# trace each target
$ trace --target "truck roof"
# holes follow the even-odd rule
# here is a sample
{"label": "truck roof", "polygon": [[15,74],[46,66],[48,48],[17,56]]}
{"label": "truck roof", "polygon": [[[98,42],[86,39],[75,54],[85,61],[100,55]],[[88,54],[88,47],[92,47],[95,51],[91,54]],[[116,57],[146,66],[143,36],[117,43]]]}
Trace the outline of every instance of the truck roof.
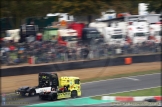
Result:
{"label": "truck roof", "polygon": [[98,30],[95,28],[83,28],[83,30]]}
{"label": "truck roof", "polygon": [[50,72],[41,72],[38,74],[56,74],[58,73]]}
{"label": "truck roof", "polygon": [[100,32],[96,29],[98,28],[83,28],[83,32],[92,32],[90,31]]}
{"label": "truck roof", "polygon": [[64,76],[59,78],[63,79],[79,79],[79,77],[69,76]]}

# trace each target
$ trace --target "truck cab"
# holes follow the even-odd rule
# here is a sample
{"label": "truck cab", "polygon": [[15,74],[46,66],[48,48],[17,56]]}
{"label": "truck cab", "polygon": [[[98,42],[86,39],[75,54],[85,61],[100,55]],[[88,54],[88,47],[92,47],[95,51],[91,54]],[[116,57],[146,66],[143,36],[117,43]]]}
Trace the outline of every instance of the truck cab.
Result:
{"label": "truck cab", "polygon": [[40,74],[39,72],[39,80],[38,78],[39,82],[39,85],[38,86],[42,88],[43,87],[50,87],[57,88],[58,84],[59,84],[58,77],[56,73],[45,72],[41,72]]}
{"label": "truck cab", "polygon": [[20,29],[15,29],[13,30],[6,30],[6,34],[7,36],[2,39],[7,40],[13,40],[14,42],[18,42],[20,38],[19,31],[20,33]]}
{"label": "truck cab", "polygon": [[131,26],[130,24],[127,28],[127,36],[131,39],[132,43],[136,44],[137,43],[141,43],[147,41],[149,34],[149,28],[148,23],[142,20],[138,20],[140,21],[133,21]]}
{"label": "truck cab", "polygon": [[58,30],[58,43],[65,46],[70,47],[76,47],[78,38],[78,34],[76,30],[70,29],[62,29]]}
{"label": "truck cab", "polygon": [[71,29],[76,30],[78,34],[78,39],[81,39],[82,34],[82,30],[85,26],[85,24],[84,23],[80,23],[74,22],[70,24],[69,24],[68,28]]}
{"label": "truck cab", "polygon": [[162,35],[162,29],[161,31],[162,24],[152,24],[149,26],[150,30],[150,35],[148,39],[151,40],[152,40],[156,43],[161,43]]}
{"label": "truck cab", "polygon": [[[59,79],[56,73],[46,74],[48,73],[42,73],[44,74],[39,77],[40,78],[39,85],[40,85],[39,87],[43,86],[42,88],[38,88],[36,89],[36,93],[38,93],[41,100],[45,99],[50,100],[54,100],[66,98],[75,98],[81,96],[81,88],[80,79],[77,77],[60,77]],[[49,76],[50,75],[52,76]],[[50,81],[47,81],[48,80]]]}
{"label": "truck cab", "polygon": [[103,29],[108,26],[107,23],[103,22],[93,22],[89,24],[90,29],[91,28],[95,28],[100,32],[103,37],[104,35]]}
{"label": "truck cab", "polygon": [[43,36],[43,40],[46,41],[52,40],[53,41],[57,41],[56,38],[57,38],[58,28],[44,28]]}
{"label": "truck cab", "polygon": [[83,34],[82,36],[82,40],[84,44],[89,44],[98,43],[98,42],[103,40],[103,37],[102,37],[100,32],[95,28],[84,28],[82,32],[84,32],[81,34]]}
{"label": "truck cab", "polygon": [[122,30],[123,29],[111,27],[106,27],[104,30],[105,34],[104,39],[105,37],[105,42],[109,44],[110,45],[114,45],[115,44],[120,46],[124,45],[125,41],[125,36]]}
{"label": "truck cab", "polygon": [[39,72],[38,79],[38,86],[33,87],[25,86],[21,87],[16,90],[15,91],[16,94],[23,96],[33,96],[38,94],[42,91],[40,90],[45,90],[49,89],[47,90],[51,89],[51,87],[57,88],[58,84],[58,77],[56,73],[41,72],[40,74]]}
{"label": "truck cab", "polygon": [[37,32],[38,34],[38,30],[39,30],[37,25],[29,25],[23,24],[25,25],[21,25],[20,28],[20,41],[18,42],[30,42],[35,41],[36,37]]}

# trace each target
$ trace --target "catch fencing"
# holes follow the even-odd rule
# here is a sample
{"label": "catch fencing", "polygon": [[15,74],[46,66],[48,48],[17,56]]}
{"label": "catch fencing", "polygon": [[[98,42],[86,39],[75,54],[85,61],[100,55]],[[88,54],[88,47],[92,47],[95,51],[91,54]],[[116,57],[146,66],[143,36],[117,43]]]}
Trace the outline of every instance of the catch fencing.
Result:
{"label": "catch fencing", "polygon": [[128,56],[133,54],[134,55],[146,54],[153,53],[157,53],[161,52],[161,44],[149,44],[151,43],[132,45],[126,45],[121,47],[113,45],[114,46],[105,45],[107,44],[93,45],[82,45],[75,48],[68,48],[64,46],[60,46],[51,42],[35,42],[33,43],[20,45],[20,46],[17,45],[14,50],[10,50],[6,51],[5,49],[6,49],[5,45],[4,48],[5,51],[1,52],[1,64],[2,66],[9,65],[14,65],[27,63],[30,64],[50,63],[61,62],[65,62],[81,60],[90,60],[95,59],[106,58],[110,56],[121,56],[123,55]]}

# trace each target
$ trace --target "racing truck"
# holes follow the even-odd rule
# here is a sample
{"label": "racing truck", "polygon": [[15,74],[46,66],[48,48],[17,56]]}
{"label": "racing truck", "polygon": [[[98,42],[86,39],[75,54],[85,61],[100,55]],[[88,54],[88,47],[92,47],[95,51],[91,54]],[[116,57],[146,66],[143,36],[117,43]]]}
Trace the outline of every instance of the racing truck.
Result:
{"label": "racing truck", "polygon": [[80,79],[77,77],[62,77],[58,78],[58,75],[56,73],[48,72],[40,72],[38,76],[38,86],[33,87],[25,86],[18,88],[20,89],[15,90],[15,93],[21,96],[32,96],[39,95],[39,98],[42,99],[55,100],[57,99],[68,98],[72,97],[73,98],[81,96],[81,90]]}
{"label": "racing truck", "polygon": [[[21,87],[16,90],[15,89],[15,93],[21,96],[33,96],[38,95],[38,92],[37,94],[35,89],[40,88],[45,88],[50,87],[50,84],[48,83],[53,82],[53,78],[51,78],[52,74],[48,73],[45,73],[41,72],[40,74],[39,72],[38,79],[38,84],[39,82],[38,86],[31,87],[27,86],[25,86]],[[43,76],[44,78],[46,76],[48,78],[50,79],[41,78],[39,78]]]}
{"label": "racing truck", "polygon": [[[46,99],[50,101],[59,100],[57,99],[73,98],[80,97],[81,95],[81,88],[80,81],[79,77],[62,77],[58,78],[57,75],[58,74],[53,73],[51,78],[53,78],[53,82],[50,83],[51,87],[44,88],[40,88],[36,89],[36,93],[39,93],[39,98],[42,100]],[[47,78],[45,77],[39,77],[42,78]]]}

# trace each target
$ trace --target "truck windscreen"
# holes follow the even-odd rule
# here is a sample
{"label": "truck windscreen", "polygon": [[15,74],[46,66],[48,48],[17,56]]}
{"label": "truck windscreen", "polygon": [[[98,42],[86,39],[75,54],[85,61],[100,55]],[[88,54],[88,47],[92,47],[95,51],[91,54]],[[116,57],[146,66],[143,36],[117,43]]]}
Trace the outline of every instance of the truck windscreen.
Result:
{"label": "truck windscreen", "polygon": [[43,75],[42,74],[39,78],[41,79],[39,80],[48,80],[49,78],[49,76]]}
{"label": "truck windscreen", "polygon": [[35,29],[36,31],[35,26],[26,26],[26,31],[35,31]]}
{"label": "truck windscreen", "polygon": [[22,25],[21,28],[21,33],[27,36],[34,35],[32,36],[36,36],[36,33],[38,30],[36,26],[37,25]]}
{"label": "truck windscreen", "polygon": [[122,37],[122,35],[112,35],[111,38],[116,39],[121,39]]}
{"label": "truck windscreen", "polygon": [[144,33],[135,33],[134,35],[137,37],[142,37],[147,35]]}
{"label": "truck windscreen", "polygon": [[88,39],[93,38],[100,38],[100,34],[98,33],[88,33],[87,36]]}
{"label": "truck windscreen", "polygon": [[162,36],[162,31],[161,32],[160,30],[159,35]]}
{"label": "truck windscreen", "polygon": [[49,85],[50,77],[47,75],[39,75],[39,87],[48,87],[50,84]]}
{"label": "truck windscreen", "polygon": [[162,36],[162,31],[156,31],[155,34],[155,36]]}
{"label": "truck windscreen", "polygon": [[61,38],[65,41],[76,41],[77,40],[77,36],[62,36]]}

